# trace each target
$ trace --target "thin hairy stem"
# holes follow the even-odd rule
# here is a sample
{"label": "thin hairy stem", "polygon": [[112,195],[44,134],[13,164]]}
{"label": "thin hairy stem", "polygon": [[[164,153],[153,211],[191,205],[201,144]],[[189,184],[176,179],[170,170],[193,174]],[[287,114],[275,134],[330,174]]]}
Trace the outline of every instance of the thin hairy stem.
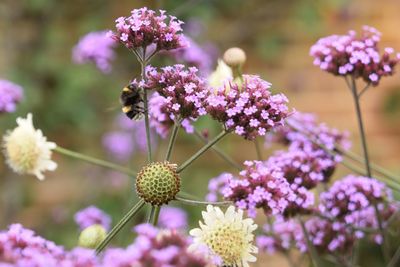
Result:
{"label": "thin hairy stem", "polygon": [[215,144],[219,141],[230,132],[223,130],[222,132],[204,146],[196,153],[190,158],[186,161],[180,166],[178,167],[177,172],[178,173],[182,172],[185,168],[186,168],[204,153]]}
{"label": "thin hairy stem", "polygon": [[169,160],[171,156],[172,152],[176,139],[181,123],[181,120],[179,119],[176,121],[175,121],[174,125],[169,141],[165,158],[165,161],[169,161]]}
{"label": "thin hairy stem", "polygon": [[363,94],[369,89],[371,84],[369,82],[358,94],[358,99],[360,99]]}
{"label": "thin hairy stem", "polygon": [[147,223],[151,223],[153,219],[154,216],[155,206],[151,205],[149,215],[147,219]]}
{"label": "thin hairy stem", "polygon": [[257,160],[261,161],[263,160],[262,153],[259,143],[256,137],[253,142],[254,142],[255,147],[257,155]]}
{"label": "thin hairy stem", "polygon": [[[143,90],[143,94],[144,108],[146,135],[147,148],[148,152],[147,154],[148,156],[148,162],[151,163],[152,161],[152,153],[151,142],[150,133],[148,105],[148,98],[147,91],[144,87]],[[146,79],[146,74],[145,70],[147,63],[147,61],[143,60],[139,63],[141,63],[141,77],[144,82]],[[145,50],[144,48],[143,54],[143,58],[145,58]]]}
{"label": "thin hairy stem", "polygon": [[[236,162],[227,154],[216,145],[215,145],[210,148],[223,159],[233,167],[237,169],[238,170],[242,170],[242,169],[241,165]],[[194,133],[196,137],[204,143],[207,144],[208,142],[208,140],[202,136],[202,134],[196,129]]]}
{"label": "thin hairy stem", "polygon": [[302,229],[304,236],[306,240],[307,249],[312,262],[315,267],[322,267],[321,259],[320,259],[318,254],[315,248],[310,239],[309,234],[302,219],[299,217],[298,219]]}
{"label": "thin hairy stem", "polygon": [[366,172],[368,177],[371,177],[371,170],[370,166],[369,159],[367,144],[364,126],[363,122],[361,109],[359,100],[358,95],[357,88],[354,76],[352,76],[351,81],[351,88],[355,107],[356,111],[358,126],[361,139],[361,143],[362,145],[365,163]]}
{"label": "thin hairy stem", "polygon": [[107,161],[99,159],[89,156],[76,152],[57,146],[54,150],[59,153],[73,158],[88,162],[93,164],[99,166],[114,170],[119,172],[124,173],[130,176],[135,176],[136,172],[133,170]]}
{"label": "thin hairy stem", "polygon": [[97,246],[96,251],[97,256],[109,243],[115,236],[131,219],[136,214],[137,214],[144,205],[146,203],[142,200],[138,200],[140,201],[130,209],[126,214],[112,229],[107,235],[105,239]]}
{"label": "thin hairy stem", "polygon": [[195,205],[199,205],[197,204],[204,205],[214,205],[216,206],[218,205],[225,206],[234,204],[230,201],[228,201],[212,202],[206,201],[194,200],[185,198],[181,196],[176,196],[176,200],[180,201],[184,203]]}

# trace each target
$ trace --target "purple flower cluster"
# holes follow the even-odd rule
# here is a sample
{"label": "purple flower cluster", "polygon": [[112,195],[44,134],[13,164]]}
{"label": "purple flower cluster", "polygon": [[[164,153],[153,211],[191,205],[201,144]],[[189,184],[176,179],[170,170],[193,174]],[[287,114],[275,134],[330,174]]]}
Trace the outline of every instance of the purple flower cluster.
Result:
{"label": "purple flower cluster", "polygon": [[296,196],[290,186],[290,185],[283,176],[283,173],[274,169],[269,168],[267,165],[260,161],[246,161],[245,164],[246,168],[240,172],[241,179],[234,179],[230,180],[227,187],[222,191],[225,198],[234,202],[237,207],[244,210],[247,210],[249,216],[255,217],[257,208],[262,208],[265,214],[269,215],[271,214],[275,215],[282,214],[288,206],[290,202],[295,201]]}
{"label": "purple flower cluster", "polygon": [[181,26],[183,22],[178,20],[173,16],[167,16],[164,10],[160,10],[158,13],[145,7],[138,9],[131,10],[131,15],[127,17],[119,17],[116,21],[116,32],[110,34],[113,39],[125,45],[129,49],[145,48],[151,45],[155,45],[157,51],[174,49],[184,47],[187,45],[186,41],[181,33],[182,29]]}
{"label": "purple flower cluster", "polygon": [[191,39],[187,37],[188,45],[187,47],[182,48],[171,51],[171,55],[172,55],[174,59],[180,63],[190,65],[188,66],[193,66],[199,69],[199,72],[205,75],[211,71],[213,64],[214,60],[210,54],[205,47],[201,46]]}
{"label": "purple flower cluster", "polygon": [[216,88],[214,94],[210,94],[207,99],[207,112],[215,119],[224,124],[227,130],[232,131],[248,140],[252,140],[258,136],[264,136],[268,131],[277,126],[283,124],[283,120],[288,116],[289,110],[287,106],[288,100],[285,95],[281,94],[272,95],[269,89],[271,84],[254,75],[243,75],[243,83],[239,83],[232,81],[220,88]]}
{"label": "purple flower cluster", "polygon": [[292,220],[285,220],[277,219],[276,221],[270,224],[264,225],[263,230],[263,234],[258,236],[256,239],[256,243],[260,250],[264,251],[270,254],[272,254],[279,251],[283,252],[288,251],[296,244],[296,240],[303,236],[301,227],[296,221]]}
{"label": "purple flower cluster", "polygon": [[333,35],[319,39],[310,49],[310,55],[314,57],[314,65],[319,66],[321,69],[336,75],[342,76],[351,75],[355,78],[362,78],[365,82],[377,86],[381,77],[392,75],[395,67],[400,59],[400,53],[394,58],[390,55],[394,53],[394,48],[385,48],[382,56],[377,46],[382,34],[373,27],[363,26],[361,36],[357,36],[356,31],[350,31],[345,35]]}
{"label": "purple flower cluster", "polygon": [[155,89],[161,96],[165,97],[164,106],[166,114],[173,114],[176,119],[195,119],[206,114],[204,103],[209,93],[204,80],[197,76],[197,68],[193,67],[186,69],[184,65],[176,64],[176,65],[164,67],[158,70],[155,68],[150,66],[146,68],[146,74],[148,79],[146,83],[146,89]]}
{"label": "purple flower cluster", "polygon": [[229,181],[233,180],[234,178],[232,174],[228,173],[222,173],[222,174],[209,180],[208,185],[208,193],[206,196],[206,200],[212,202],[214,202],[218,200],[220,195],[222,195],[224,191],[226,191],[228,187]]}
{"label": "purple flower cluster", "polygon": [[[388,204],[392,199],[391,192],[384,183],[371,178],[359,176],[348,175],[342,179],[337,181],[331,186],[329,190],[320,194],[320,200],[319,211],[325,216],[347,225],[351,225],[357,227],[378,229],[378,222],[376,217],[375,208],[377,208],[384,226],[388,218],[396,211],[395,206]],[[360,238],[364,236],[363,232],[359,231],[355,234]],[[375,240],[378,242],[382,237],[376,236]]]}
{"label": "purple flower cluster", "polygon": [[[127,116],[121,115],[116,118],[115,126],[116,130],[106,133],[103,137],[103,146],[107,151],[112,156],[118,160],[123,161],[128,161],[132,157],[135,152],[145,153],[147,150],[147,146],[146,139],[142,137],[146,135],[146,131],[144,121],[136,121],[130,120]],[[153,131],[151,131],[151,138],[152,144],[156,144],[156,137]]]}
{"label": "purple flower cluster", "polygon": [[147,266],[151,267],[166,266],[187,267],[185,266],[201,267],[210,266],[202,253],[198,252],[188,252],[189,241],[188,238],[172,230],[159,231],[150,225],[145,224],[137,226],[135,229],[138,235],[134,243],[126,248],[110,248],[105,250],[102,257],[96,257],[95,251],[78,247],[71,251],[67,251],[54,243],[36,235],[33,231],[23,228],[20,224],[15,224],[10,226],[8,231],[0,232],[0,263],[1,267],[23,266],[48,267],[115,267],[138,266]]}
{"label": "purple flower cluster", "polygon": [[202,254],[188,251],[189,240],[176,231],[172,230],[162,230],[160,231],[148,224],[143,224],[135,227],[135,230],[138,235],[134,243],[126,249],[110,249],[105,252],[104,261],[104,266],[122,267],[127,266],[169,266],[184,267],[188,266],[199,267],[204,267],[209,265]]}
{"label": "purple flower cluster", "polygon": [[16,110],[16,106],[22,99],[23,95],[23,91],[22,87],[18,85],[7,80],[1,80],[0,78],[0,113],[6,112],[9,113],[13,112]]}
{"label": "purple flower cluster", "polygon": [[77,45],[73,48],[72,55],[73,61],[78,64],[83,64],[87,63],[92,62],[96,65],[96,67],[104,73],[109,73],[112,68],[110,62],[114,59],[115,55],[114,48],[117,43],[106,35],[108,34],[104,31],[100,31],[98,32],[92,32],[87,34],[80,39]]}
{"label": "purple flower cluster", "polygon": [[90,206],[86,208],[81,210],[74,215],[74,219],[77,224],[81,230],[82,230],[92,225],[97,224],[101,225],[107,230],[109,230],[111,225],[111,217],[107,214],[101,210],[94,206]]}
{"label": "purple flower cluster", "polygon": [[[160,93],[155,92],[149,100],[149,107],[150,127],[154,129],[157,133],[159,135],[163,138],[167,137],[170,130],[173,126],[175,122],[175,115],[169,111],[170,102],[164,97],[159,94]],[[194,132],[194,128],[191,123],[192,119],[182,119],[181,125],[186,132],[190,134]]]}
{"label": "purple flower cluster", "polygon": [[14,224],[9,226],[8,231],[0,232],[0,264],[2,267],[23,266],[52,267],[68,267],[72,266],[81,267],[94,267],[98,266],[94,251],[81,248],[76,248],[69,252],[65,251],[62,247],[58,246],[54,243],[36,235],[33,231],[24,228],[19,224]]}
{"label": "purple flower cluster", "polygon": [[161,228],[180,230],[183,230],[187,228],[188,224],[188,220],[187,215],[185,211],[179,208],[167,206],[166,206],[161,209],[159,216],[158,226]]}

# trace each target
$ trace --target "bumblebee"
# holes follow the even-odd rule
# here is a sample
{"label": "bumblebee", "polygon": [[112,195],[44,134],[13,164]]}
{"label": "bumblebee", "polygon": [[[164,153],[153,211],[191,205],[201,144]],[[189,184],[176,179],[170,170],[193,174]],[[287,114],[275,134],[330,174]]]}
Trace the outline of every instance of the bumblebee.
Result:
{"label": "bumblebee", "polygon": [[133,84],[131,84],[125,87],[124,87],[121,94],[120,99],[121,104],[123,105],[122,110],[130,119],[135,120],[139,120],[143,118],[144,112],[144,103],[143,98],[138,87]]}

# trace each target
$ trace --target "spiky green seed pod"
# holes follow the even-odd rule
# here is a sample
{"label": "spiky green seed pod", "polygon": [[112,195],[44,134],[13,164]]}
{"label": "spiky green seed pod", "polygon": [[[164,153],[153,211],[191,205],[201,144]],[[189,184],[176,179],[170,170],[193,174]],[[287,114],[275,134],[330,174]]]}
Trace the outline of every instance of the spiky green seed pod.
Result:
{"label": "spiky green seed pod", "polygon": [[159,206],[165,204],[174,199],[176,195],[180,189],[180,179],[176,171],[176,165],[165,162],[156,162],[148,165],[142,168],[137,177],[136,182],[136,190],[138,194],[145,202],[155,206]]}
{"label": "spiky green seed pod", "polygon": [[105,229],[102,225],[96,224],[95,224],[86,228],[81,232],[79,237],[78,244],[80,247],[91,248],[89,249],[94,249],[105,239],[107,234]]}

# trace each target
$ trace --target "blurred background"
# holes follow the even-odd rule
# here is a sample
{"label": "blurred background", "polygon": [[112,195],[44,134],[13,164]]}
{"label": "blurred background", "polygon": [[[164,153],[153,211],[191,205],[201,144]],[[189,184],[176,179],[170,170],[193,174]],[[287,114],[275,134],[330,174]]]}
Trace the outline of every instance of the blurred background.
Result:
{"label": "blurred background", "polygon": [[[373,26],[382,32],[382,45],[400,50],[400,21],[398,0],[375,1],[371,0],[256,0],[250,1],[228,0],[166,0],[162,1],[106,0],[77,0],[63,1],[41,0],[1,0],[0,5],[0,78],[10,80],[24,87],[25,96],[16,113],[0,116],[0,134],[15,126],[15,118],[33,112],[35,126],[41,129],[49,139],[64,147],[138,169],[144,162],[144,154],[137,150],[128,161],[112,157],[103,146],[104,135],[115,129],[115,121],[120,112],[119,95],[123,87],[133,78],[139,76],[140,70],[135,58],[127,49],[119,46],[110,73],[104,74],[92,64],[77,65],[72,62],[72,49],[82,36],[90,32],[114,28],[114,19],[128,15],[132,9],[144,6],[164,9],[186,22],[185,33],[206,49],[212,59],[212,69],[227,47],[240,46],[247,52],[246,73],[259,74],[266,80],[271,82],[275,91],[285,93],[290,100],[290,106],[300,111],[316,113],[320,119],[331,126],[351,133],[354,151],[361,152],[352,100],[344,80],[323,72],[313,65],[308,49],[318,38],[335,33],[342,34],[351,29],[359,31],[363,25]],[[67,247],[75,246],[79,231],[73,220],[74,212],[93,204],[111,214],[115,223],[136,199],[133,179],[128,177],[56,154],[54,157],[59,166],[58,171],[46,173],[46,181],[40,182],[33,177],[18,176],[11,172],[2,160],[0,164],[0,228],[4,230],[9,223],[17,222],[34,229],[43,236]],[[382,80],[380,85],[371,89],[363,96],[362,105],[372,160],[400,175],[400,74]],[[210,151],[183,173],[183,189],[203,199],[206,193],[208,180],[224,171],[236,172],[215,154]],[[257,158],[254,145],[234,136],[230,136],[219,145],[238,162]],[[202,146],[197,139],[181,131],[172,159],[179,164]],[[268,266],[285,266],[286,262],[281,257],[262,255],[257,266],[266,266],[261,262],[269,262]],[[181,205],[189,214],[191,226],[196,225],[200,215],[200,208]],[[198,129],[209,129],[211,136],[219,129],[207,119],[197,122]],[[163,56],[151,63],[160,66],[174,62],[171,57]],[[156,155],[163,155],[167,141],[159,138]],[[338,178],[349,172],[341,166],[334,176]],[[131,241],[130,235],[119,235],[120,244]],[[146,212],[142,212],[131,225],[146,219]],[[265,149],[263,153],[266,158],[271,150]],[[372,252],[365,260],[374,257]],[[181,204],[171,203],[175,207]]]}

